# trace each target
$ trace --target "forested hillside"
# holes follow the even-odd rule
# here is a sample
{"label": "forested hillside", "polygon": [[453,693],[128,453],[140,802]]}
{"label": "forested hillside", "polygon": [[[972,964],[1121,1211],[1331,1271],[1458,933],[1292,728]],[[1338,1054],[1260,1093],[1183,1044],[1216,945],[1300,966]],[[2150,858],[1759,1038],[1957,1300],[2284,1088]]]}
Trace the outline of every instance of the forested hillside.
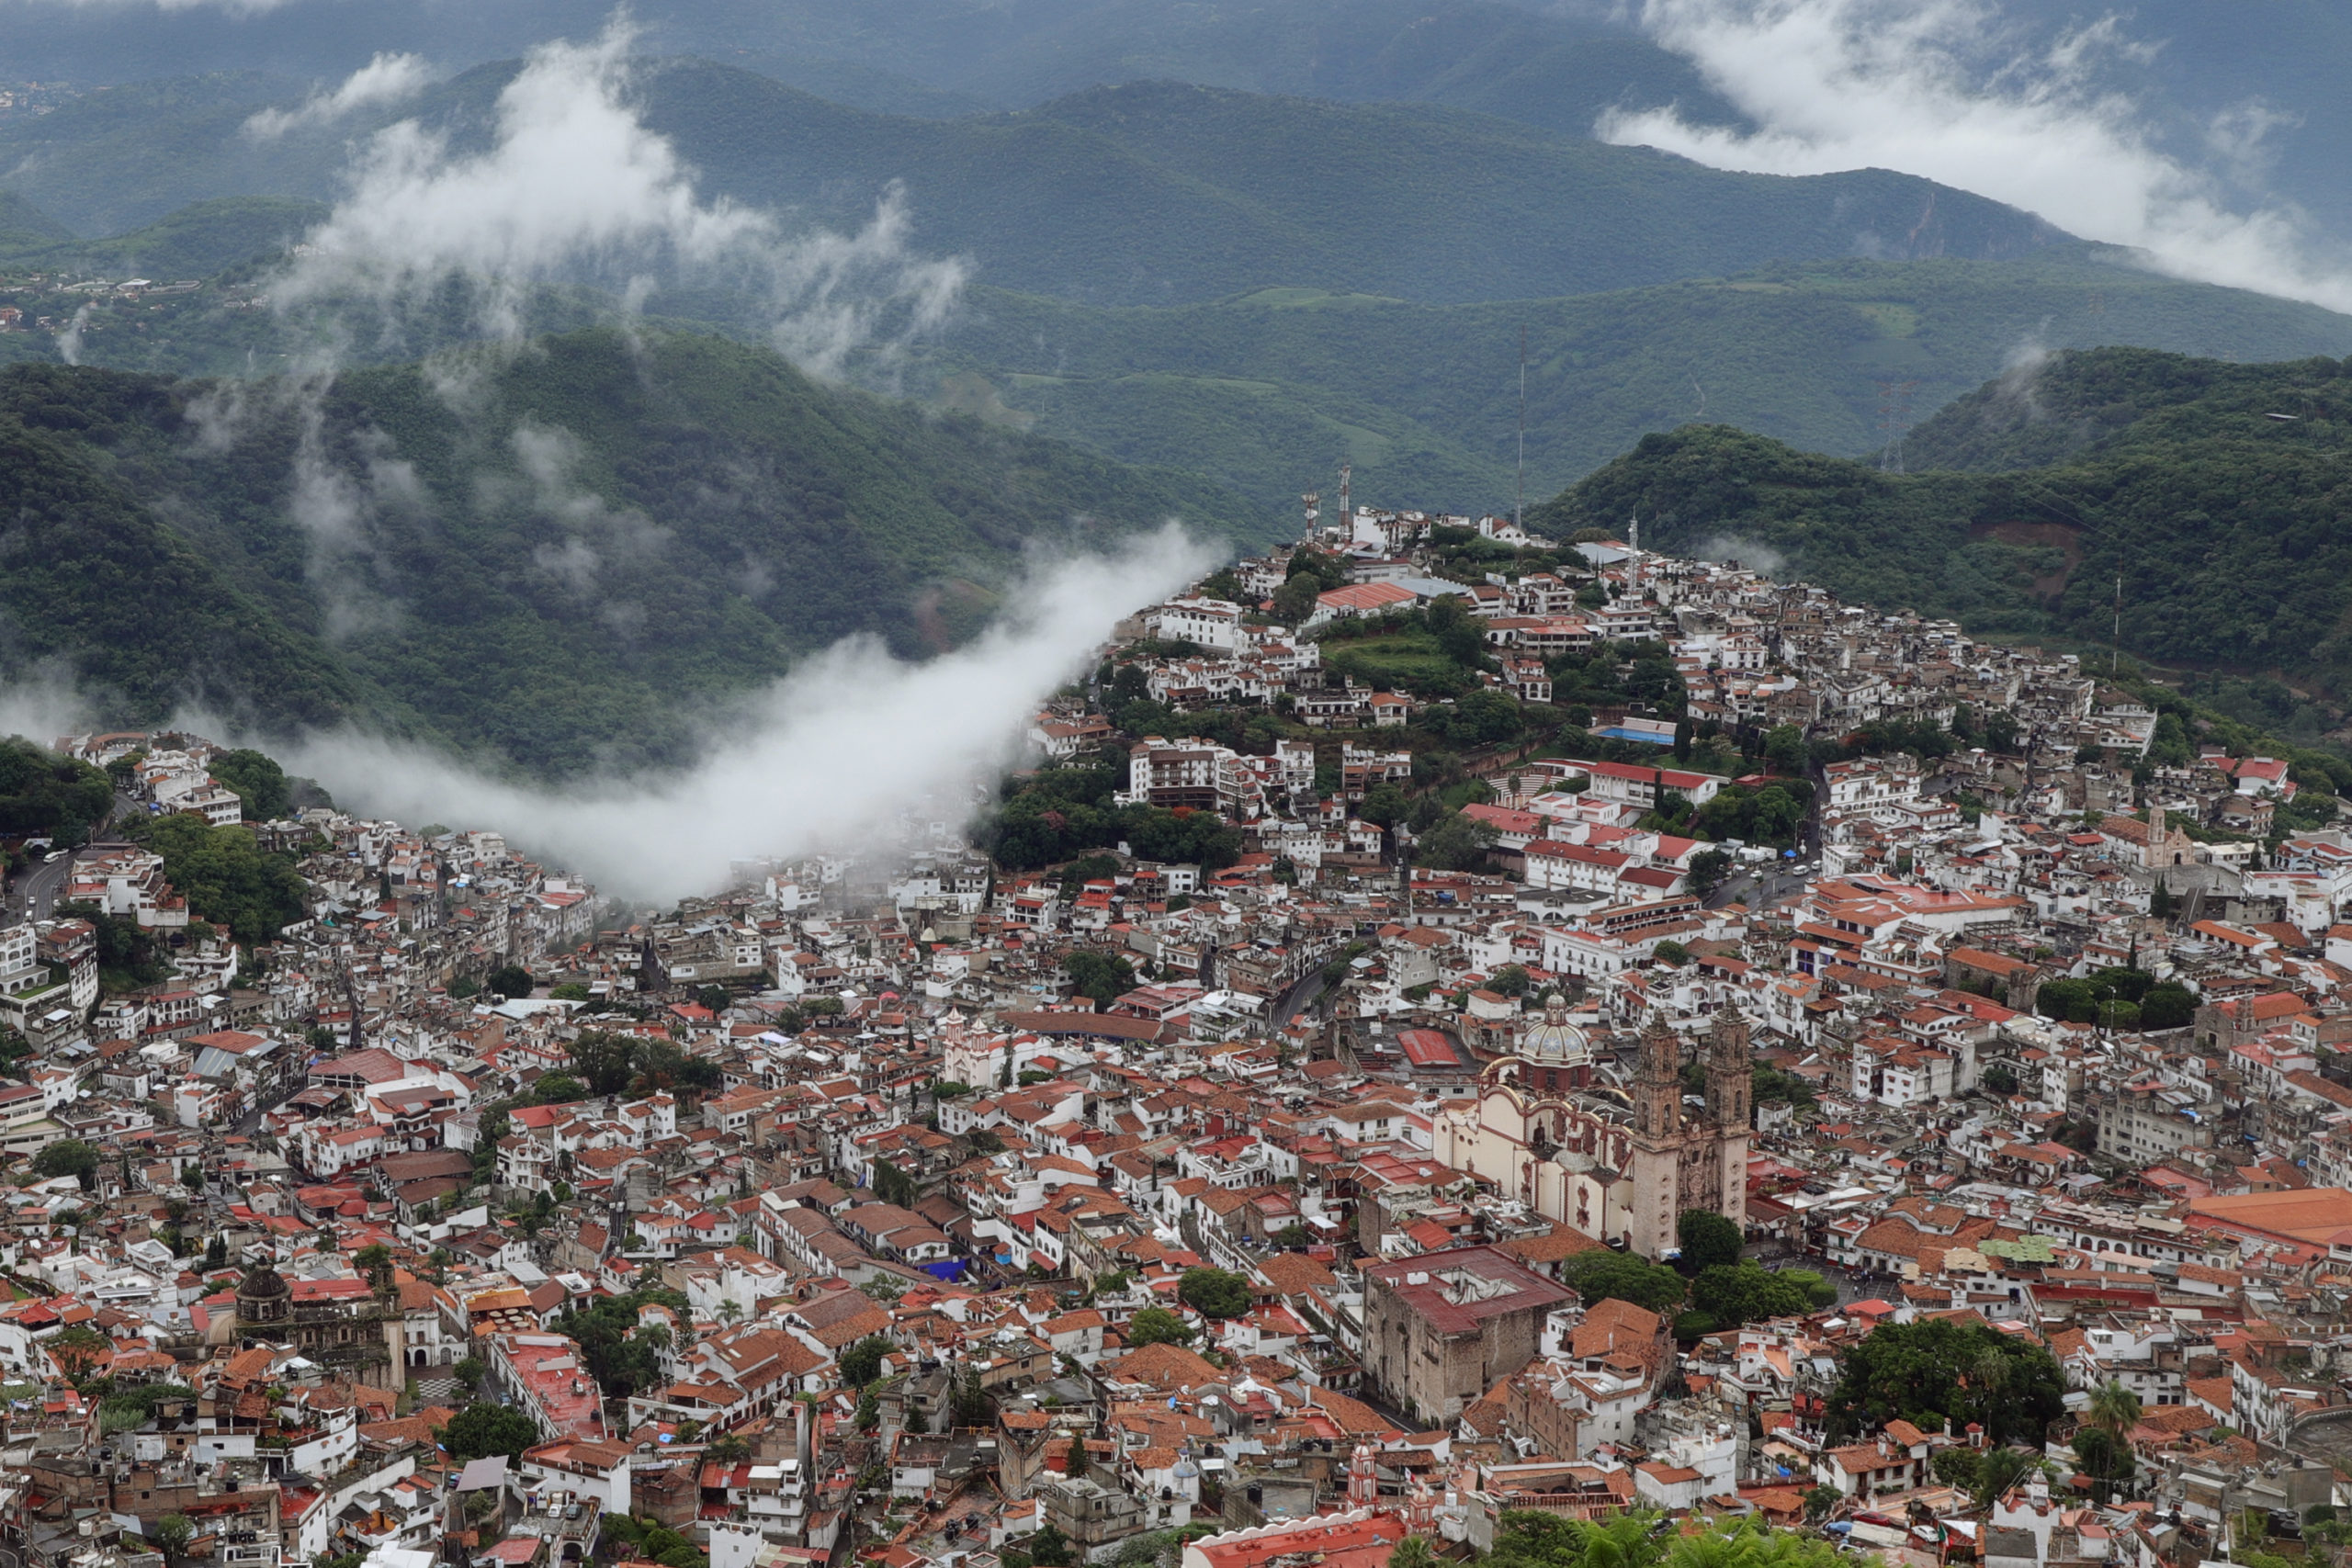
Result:
{"label": "forested hillside", "polygon": [[[903,181],[922,252],[963,254],[995,286],[1110,304],[1177,304],[1277,285],[1308,284],[1440,302],[1582,292],[1741,270],[1776,260],[1860,255],[2019,256],[2064,237],[2038,218],[1931,182],[1876,170],[1794,179],[1722,173],[1672,156],[1463,111],[1415,105],[1349,105],[1157,83],[1093,89],[1028,110],[945,121],[855,109],[750,72],[703,61],[649,62],[639,85],[646,118],[698,171],[705,192],[840,225],[863,222],[884,188]],[[198,201],[244,195],[328,200],[341,193],[354,137],[410,115],[464,148],[478,142],[514,62],[478,67],[409,101],[256,142],[242,130],[254,109],[286,101],[288,85],[248,73],[109,89],[21,124],[0,124],[0,163],[13,189],[84,235],[128,231]]]}
{"label": "forested hillside", "polygon": [[1989,385],[1917,433],[1914,454],[2003,471],[1888,473],[1715,424],[1653,434],[1530,516],[1549,530],[1622,529],[1638,513],[1645,543],[1777,561],[1852,601],[1961,617],[1972,629],[1996,634],[2053,633],[2104,641],[2120,574],[2124,650],[2166,663],[2235,674],[2274,673],[2352,691],[2352,533],[2341,522],[2352,506],[2352,364],[2324,358],[2268,366],[2230,366],[2139,350],[2062,354],[2046,366]]}
{"label": "forested hillside", "polygon": [[0,504],[23,520],[0,574],[15,668],[48,660],[95,687],[127,719],[153,719],[191,697],[279,728],[362,713],[538,768],[672,760],[725,699],[785,671],[798,655],[853,633],[874,632],[908,655],[940,650],[977,628],[1025,545],[1046,538],[1091,542],[1176,516],[1214,533],[1249,522],[1216,488],[1184,476],[1135,469],[1047,441],[813,385],[775,355],[710,337],[591,332],[544,340],[530,353],[349,371],[331,385],[312,421],[291,389],[268,381],[235,389],[91,369],[20,366],[0,376]]}
{"label": "forested hillside", "polygon": [[2023,344],[2057,347],[2120,343],[2260,360],[2352,353],[2352,319],[2309,306],[2161,277],[2086,248],[2067,247],[2025,262],[1832,262],[1594,296],[1439,307],[1308,288],[1272,289],[1206,305],[1169,310],[1101,310],[1035,297],[977,289],[940,344],[941,401],[1096,446],[1119,457],[1198,470],[1272,510],[1344,460],[1356,465],[1357,493],[1392,504],[1464,509],[1508,506],[1513,495],[1521,331],[1527,341],[1529,495],[1545,495],[1621,453],[1645,433],[1696,419],[1729,423],[1812,449],[1857,456],[1884,442],[1882,383],[1901,380],[1921,415],[1993,378]]}

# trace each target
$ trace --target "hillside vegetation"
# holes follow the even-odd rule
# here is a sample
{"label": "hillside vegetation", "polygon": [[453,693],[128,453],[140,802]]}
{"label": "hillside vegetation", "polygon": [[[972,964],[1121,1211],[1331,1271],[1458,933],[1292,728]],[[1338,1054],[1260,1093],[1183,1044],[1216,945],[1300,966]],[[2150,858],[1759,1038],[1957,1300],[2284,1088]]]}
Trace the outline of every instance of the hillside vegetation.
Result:
{"label": "hillside vegetation", "polygon": [[1530,516],[1549,530],[1622,529],[1638,513],[1648,543],[1785,561],[1788,570],[1857,603],[1958,617],[1977,632],[2106,640],[2120,574],[2124,652],[2229,676],[2274,674],[2352,691],[2352,533],[2341,525],[2352,501],[2352,363],[2325,358],[2262,366],[2226,365],[2142,350],[2107,349],[2060,355],[2041,368],[1993,382],[1921,428],[1909,450],[1970,468],[1894,474],[1716,424],[1653,434]]}
{"label": "hillside vegetation", "polygon": [[[702,191],[841,226],[864,222],[885,188],[903,181],[922,252],[965,254],[996,286],[1107,304],[1173,304],[1296,283],[1440,302],[1583,292],[1742,270],[1774,261],[1858,255],[1998,257],[2026,254],[2064,237],[2037,217],[1931,182],[1877,170],[1795,179],[1716,172],[1667,154],[1431,105],[1336,104],[1155,82],[1094,88],[1031,109],[944,120],[855,109],[741,69],[699,61],[649,62],[639,86],[646,118],[697,169]],[[12,188],[81,234],[138,228],[197,201],[245,195],[330,201],[341,193],[354,138],[411,115],[465,147],[479,145],[514,62],[481,66],[404,103],[255,143],[241,129],[254,109],[299,96],[284,82],[248,72],[108,89],[22,124],[0,124],[0,164]]]}
{"label": "hillside vegetation", "polygon": [[1174,310],[1102,310],[1035,297],[977,289],[939,347],[939,400],[1138,461],[1188,468],[1219,479],[1266,510],[1289,512],[1298,491],[1354,463],[1357,494],[1389,505],[1507,508],[1513,498],[1520,332],[1528,333],[1528,495],[1545,496],[1623,452],[1644,434],[1699,419],[1728,423],[1811,449],[1860,456],[1883,444],[1882,383],[1904,380],[1920,415],[1994,378],[2021,344],[2082,347],[2118,343],[2262,360],[2352,352],[2352,317],[2262,296],[2165,279],[2072,246],[2023,262],[1827,263],[1577,298],[1436,307],[1300,287]]}
{"label": "hillside vegetation", "polygon": [[1240,529],[1245,520],[1215,488],[1183,476],[1132,468],[1055,443],[813,385],[773,354],[704,336],[587,332],[540,341],[532,351],[349,371],[326,389],[311,439],[301,402],[273,381],[236,389],[94,369],[23,365],[0,374],[0,505],[20,519],[0,572],[16,668],[44,660],[70,669],[125,720],[154,720],[190,698],[280,729],[362,714],[542,769],[676,760],[727,699],[783,671],[801,653],[855,632],[876,633],[908,656],[940,650],[978,627],[1024,547],[1045,536],[1083,544],[1177,515],[1210,531]]}

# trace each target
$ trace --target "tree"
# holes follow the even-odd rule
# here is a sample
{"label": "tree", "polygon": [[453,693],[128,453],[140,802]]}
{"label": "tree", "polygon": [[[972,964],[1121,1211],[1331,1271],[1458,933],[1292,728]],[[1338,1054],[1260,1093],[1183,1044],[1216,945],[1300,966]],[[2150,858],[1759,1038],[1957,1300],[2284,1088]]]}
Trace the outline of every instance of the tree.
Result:
{"label": "tree", "polygon": [[1082,1477],[1087,1472],[1089,1461],[1083,1433],[1073,1433],[1066,1452],[1065,1466],[1065,1475],[1071,1478]]}
{"label": "tree", "polygon": [[1188,1344],[1195,1337],[1196,1330],[1176,1314],[1165,1308],[1154,1306],[1142,1309],[1135,1314],[1128,1325],[1126,1337],[1129,1347],[1137,1348],[1155,1344],[1169,1343],[1182,1346]]}
{"label": "tree", "polygon": [[1393,1548],[1387,1560],[1386,1568],[1436,1568],[1437,1559],[1427,1540],[1420,1535],[1408,1535]]}
{"label": "tree", "polygon": [[854,1429],[860,1432],[871,1432],[877,1427],[879,1419],[879,1403],[875,1392],[870,1386],[861,1390],[854,1415],[853,1423]]}
{"label": "tree", "polygon": [[1713,895],[1725,881],[1733,863],[1729,854],[1720,850],[1710,849],[1698,852],[1692,856],[1686,878],[1689,891],[1703,899]]}
{"label": "tree", "polygon": [[1355,813],[1363,821],[1385,829],[1407,818],[1412,804],[1401,786],[1394,781],[1385,780],[1369,789]]}
{"label": "tree", "polygon": [[1931,1470],[1937,1479],[1946,1483],[1973,1493],[1979,1481],[1982,1465],[1980,1451],[1968,1446],[1956,1446],[1938,1451],[1931,1462]]}
{"label": "tree", "polygon": [[1695,1209],[1683,1212],[1677,1220],[1677,1239],[1680,1253],[1679,1264],[1684,1272],[1693,1275],[1714,1266],[1737,1264],[1745,1239],[1739,1226],[1719,1213],[1708,1210]]}
{"label": "tree", "polygon": [[224,1267],[228,1261],[225,1236],[216,1232],[209,1241],[204,1255],[204,1266],[208,1271]]}
{"label": "tree", "polygon": [[705,1456],[713,1461],[730,1466],[743,1462],[752,1457],[752,1446],[742,1438],[731,1433],[724,1434],[706,1446]]}
{"label": "tree", "polygon": [[1673,1269],[1656,1266],[1635,1255],[1602,1248],[1575,1254],[1561,1266],[1561,1279],[1589,1305],[1607,1299],[1623,1300],[1656,1313],[1668,1314],[1683,1302],[1687,1288],[1681,1276]]}
{"label": "tree", "polygon": [[98,1149],[86,1142],[69,1138],[47,1145],[36,1155],[32,1163],[33,1173],[44,1180],[72,1175],[85,1191],[95,1189],[99,1162]]}
{"label": "tree", "polygon": [[566,1073],[545,1073],[534,1083],[531,1098],[535,1105],[543,1106],[573,1103],[588,1098],[588,1087]]}
{"label": "tree", "polygon": [[631,1035],[604,1031],[583,1031],[572,1041],[570,1051],[573,1073],[598,1096],[619,1094],[628,1089],[633,1077],[637,1039]]}
{"label": "tree", "polygon": [[1179,1280],[1179,1299],[1210,1318],[1229,1319],[1242,1316],[1250,1311],[1253,1297],[1249,1280],[1238,1273],[1205,1265],[1187,1269]]}
{"label": "tree", "polygon": [[840,1355],[839,1369],[844,1385],[854,1388],[862,1388],[878,1377],[883,1359],[895,1348],[888,1338],[876,1334],[859,1340]]}
{"label": "tree", "polygon": [[535,982],[527,970],[518,964],[507,964],[493,969],[483,980],[484,988],[504,998],[527,998],[535,987]]}
{"label": "tree", "polygon": [[2131,1448],[2109,1430],[2100,1426],[2086,1426],[2077,1430],[2071,1444],[2079,1469],[2094,1482],[2094,1499],[2103,1506],[2108,1500],[2115,1484],[2131,1479],[2136,1464]]}
{"label": "tree", "polygon": [[2015,1448],[1996,1448],[1984,1450],[1978,1469],[1974,1495],[1980,1506],[1986,1506],[2004,1495],[2038,1467],[2039,1461],[2035,1455]]}
{"label": "tree", "polygon": [[1801,776],[1806,772],[1806,746],[1802,731],[1795,726],[1783,724],[1767,732],[1764,742],[1764,757],[1768,770],[1772,775]]}
{"label": "tree", "polygon": [[85,1324],[76,1324],[67,1327],[41,1343],[51,1359],[69,1382],[78,1382],[104,1362],[112,1354],[113,1345],[108,1337]]}
{"label": "tree", "polygon": [[238,749],[217,755],[206,766],[212,779],[239,796],[244,819],[265,822],[291,817],[295,809],[290,782],[278,762],[257,750]]}
{"label": "tree", "polygon": [[383,1243],[373,1243],[352,1255],[353,1265],[368,1282],[373,1292],[379,1297],[389,1297],[395,1290],[396,1279],[393,1260],[390,1249]]}
{"label": "tree", "polygon": [[438,1436],[453,1459],[462,1461],[503,1454],[518,1463],[523,1451],[539,1443],[538,1430],[530,1416],[519,1410],[478,1400],[460,1409]]}
{"label": "tree", "polygon": [[195,1533],[194,1526],[186,1515],[175,1512],[162,1516],[157,1519],[152,1533],[154,1543],[167,1562],[175,1565],[181,1562]]}
{"label": "tree", "polygon": [[1074,992],[1105,1006],[1136,987],[1134,970],[1126,959],[1087,949],[1073,949],[1063,960],[1062,967],[1071,977]]}
{"label": "tree", "polygon": [[2116,1379],[2111,1379],[2092,1392],[2086,1414],[2090,1424],[2106,1431],[2118,1439],[2126,1439],[2142,1417],[2143,1404],[2139,1395]]}
{"label": "tree", "polygon": [[1415,844],[1413,857],[1416,863],[1436,870],[1469,871],[1484,863],[1488,852],[1499,838],[1498,831],[1490,825],[1452,811],[1421,834]]}
{"label": "tree", "polygon": [[995,1420],[996,1407],[993,1396],[982,1384],[978,1369],[968,1364],[954,1386],[950,1403],[950,1414],[955,1424],[968,1428],[980,1428],[991,1426]]}
{"label": "tree", "polygon": [[1822,1483],[1807,1489],[1802,1494],[1807,1521],[1816,1522],[1824,1517],[1843,1500],[1843,1494],[1836,1488]]}
{"label": "tree", "polygon": [[1991,1442],[2041,1444],[2048,1425],[2064,1412],[2063,1374],[2047,1350],[1999,1332],[1982,1323],[1931,1318],[1905,1325],[1883,1325],[1844,1353],[1838,1382],[1828,1399],[1826,1424],[1833,1441],[1881,1427],[1889,1420],[1931,1415],[1949,1417],[1955,1427],[1982,1423]]}
{"label": "tree", "polygon": [[1732,1265],[1717,1265],[1702,1270],[1691,1282],[1690,1296],[1693,1308],[1711,1316],[1719,1326],[1735,1326],[1765,1318],[1798,1315],[1815,1309],[1814,1287],[1826,1283],[1810,1272],[1774,1272],[1750,1261]]}
{"label": "tree", "polygon": [[1652,956],[1657,963],[1671,967],[1678,967],[1690,962],[1690,954],[1683,945],[1671,940],[1664,940],[1656,943],[1652,951]]}
{"label": "tree", "polygon": [[262,852],[251,829],[242,826],[213,827],[199,817],[183,813],[164,817],[138,818],[123,826],[125,835],[163,857],[164,876],[185,896],[194,915],[228,930],[243,943],[275,940],[283,926],[307,917],[309,892],[290,853]]}
{"label": "tree", "polygon": [[1070,1558],[1070,1549],[1068,1538],[1049,1522],[1030,1537],[1029,1554],[1032,1562],[1038,1568],[1067,1568]]}
{"label": "tree", "polygon": [[481,1359],[469,1354],[456,1362],[452,1368],[452,1374],[469,1392],[478,1388],[487,1372],[486,1365]]}

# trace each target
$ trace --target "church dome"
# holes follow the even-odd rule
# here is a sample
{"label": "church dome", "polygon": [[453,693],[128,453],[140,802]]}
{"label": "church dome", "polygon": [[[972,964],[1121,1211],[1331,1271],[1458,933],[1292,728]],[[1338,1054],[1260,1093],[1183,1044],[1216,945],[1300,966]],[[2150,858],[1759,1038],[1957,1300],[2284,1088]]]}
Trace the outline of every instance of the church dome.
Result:
{"label": "church dome", "polygon": [[1591,1059],[1586,1033],[1567,1021],[1566,1001],[1555,991],[1546,997],[1541,1020],[1530,1025],[1521,1036],[1516,1054],[1527,1061],[1546,1066],[1585,1065]]}
{"label": "church dome", "polygon": [[246,1271],[240,1282],[236,1292],[237,1316],[241,1323],[257,1325],[285,1322],[290,1313],[291,1287],[267,1260],[262,1260]]}

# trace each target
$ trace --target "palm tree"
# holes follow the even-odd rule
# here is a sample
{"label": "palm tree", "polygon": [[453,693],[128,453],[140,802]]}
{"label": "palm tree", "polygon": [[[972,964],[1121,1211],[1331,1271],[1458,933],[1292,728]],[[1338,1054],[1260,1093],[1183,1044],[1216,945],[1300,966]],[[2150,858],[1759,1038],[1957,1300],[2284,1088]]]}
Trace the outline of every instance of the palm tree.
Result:
{"label": "palm tree", "polygon": [[1436,1559],[1427,1540],[1419,1535],[1408,1535],[1393,1548],[1385,1568],[1434,1568]]}
{"label": "palm tree", "polygon": [[2143,1406],[2139,1396],[2116,1380],[2111,1380],[2091,1393],[2086,1418],[2093,1426],[2105,1430],[2120,1441],[2127,1440],[2130,1433],[2138,1425]]}

